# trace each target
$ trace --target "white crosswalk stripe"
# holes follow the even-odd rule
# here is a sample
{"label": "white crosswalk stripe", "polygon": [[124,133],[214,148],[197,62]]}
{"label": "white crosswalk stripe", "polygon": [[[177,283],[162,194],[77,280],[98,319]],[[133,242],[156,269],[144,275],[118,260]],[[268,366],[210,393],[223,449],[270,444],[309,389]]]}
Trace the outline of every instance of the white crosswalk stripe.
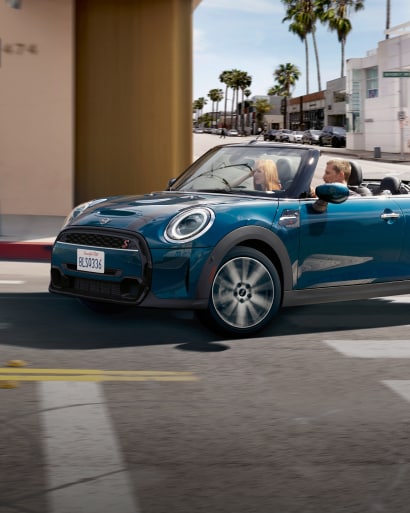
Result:
{"label": "white crosswalk stripe", "polygon": [[346,339],[344,340],[325,340],[326,344],[330,346],[345,356],[357,358],[410,358],[410,340],[354,340]]}
{"label": "white crosswalk stripe", "polygon": [[382,383],[389,387],[391,389],[407,401],[410,402],[410,380],[383,380]]}
{"label": "white crosswalk stripe", "polygon": [[[326,340],[325,343],[346,357],[376,359],[374,358],[399,359],[403,359],[410,358],[410,340],[357,340],[345,339],[343,340]],[[408,380],[382,380],[381,382],[408,402],[410,402],[410,379]]]}
{"label": "white crosswalk stripe", "polygon": [[386,301],[398,303],[410,303],[410,295],[408,294],[404,295],[392,296],[387,296],[380,298]]}
{"label": "white crosswalk stripe", "polygon": [[126,513],[138,513],[139,510],[134,500],[128,474],[111,421],[100,384],[79,382],[39,382],[42,408],[42,418],[45,431],[45,449],[48,466],[49,492],[51,513],[71,513],[75,512],[94,513],[117,512]]}

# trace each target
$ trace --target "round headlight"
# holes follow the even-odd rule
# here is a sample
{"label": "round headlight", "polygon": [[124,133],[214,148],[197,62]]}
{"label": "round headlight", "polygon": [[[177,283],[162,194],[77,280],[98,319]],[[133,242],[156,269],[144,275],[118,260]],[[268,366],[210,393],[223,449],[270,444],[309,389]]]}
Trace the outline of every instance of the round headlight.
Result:
{"label": "round headlight", "polygon": [[188,242],[204,234],[212,225],[214,219],[214,215],[213,211],[207,208],[195,208],[182,212],[173,218],[168,225],[165,231],[165,238],[170,242]]}

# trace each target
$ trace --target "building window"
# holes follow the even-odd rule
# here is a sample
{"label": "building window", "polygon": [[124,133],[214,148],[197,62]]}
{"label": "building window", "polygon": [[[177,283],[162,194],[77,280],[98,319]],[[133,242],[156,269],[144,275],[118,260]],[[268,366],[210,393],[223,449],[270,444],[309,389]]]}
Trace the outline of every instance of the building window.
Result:
{"label": "building window", "polygon": [[344,91],[334,91],[333,94],[333,102],[335,103],[346,102],[346,92]]}
{"label": "building window", "polygon": [[366,69],[366,82],[367,98],[374,98],[378,97],[378,71],[377,67],[374,67]]}
{"label": "building window", "polygon": [[348,132],[358,133],[362,132],[361,113],[361,83],[360,81],[361,75],[359,70],[353,70],[352,77],[351,88],[351,92],[349,100],[349,106],[347,120],[347,128],[346,126]]}

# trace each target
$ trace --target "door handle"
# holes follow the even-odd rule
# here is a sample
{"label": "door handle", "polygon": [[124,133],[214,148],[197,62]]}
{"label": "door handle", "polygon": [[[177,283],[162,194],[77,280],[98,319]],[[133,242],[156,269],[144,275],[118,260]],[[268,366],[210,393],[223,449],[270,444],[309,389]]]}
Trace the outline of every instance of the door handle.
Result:
{"label": "door handle", "polygon": [[381,219],[388,219],[386,220],[392,219],[396,219],[401,217],[401,215],[399,213],[391,212],[386,213],[386,212],[381,215]]}

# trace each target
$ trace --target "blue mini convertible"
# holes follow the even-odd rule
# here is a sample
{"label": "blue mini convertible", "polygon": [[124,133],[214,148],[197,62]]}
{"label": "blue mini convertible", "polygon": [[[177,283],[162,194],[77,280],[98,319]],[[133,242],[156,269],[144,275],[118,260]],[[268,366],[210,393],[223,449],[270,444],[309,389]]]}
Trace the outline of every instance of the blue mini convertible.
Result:
{"label": "blue mini convertible", "polygon": [[[282,307],[410,293],[410,186],[393,175],[380,180],[363,181],[360,165],[351,161],[352,171],[348,185],[324,184],[316,187],[316,197],[312,197],[311,184],[320,154],[320,149],[298,145],[259,143],[219,145],[206,153],[177,178],[170,182],[166,190],[143,195],[112,197],[90,201],[76,207],[68,217],[54,244],[52,255],[50,292],[78,298],[92,310],[110,312],[136,306],[140,307],[194,310],[206,326],[234,337],[251,335],[266,327]],[[319,200],[322,208],[314,208]]]}

